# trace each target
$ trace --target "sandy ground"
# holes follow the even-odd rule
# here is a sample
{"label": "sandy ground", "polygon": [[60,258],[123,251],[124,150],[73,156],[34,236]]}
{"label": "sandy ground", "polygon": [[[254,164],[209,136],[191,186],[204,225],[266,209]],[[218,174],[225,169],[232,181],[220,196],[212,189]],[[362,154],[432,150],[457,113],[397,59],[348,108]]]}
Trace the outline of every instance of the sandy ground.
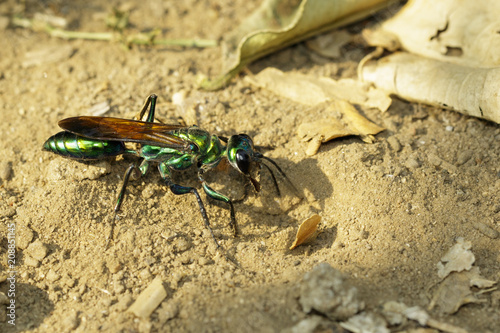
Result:
{"label": "sandy ground", "polygon": [[[324,261],[347,276],[369,311],[390,300],[427,308],[439,281],[436,264],[460,236],[469,242],[482,276],[492,281],[500,278],[500,238],[492,230],[500,230],[500,129],[499,125],[447,111],[412,104],[396,99],[387,113],[369,109],[359,109],[366,117],[386,128],[371,145],[353,137],[337,140],[322,146],[317,156],[305,156],[306,145],[295,135],[299,124],[324,117],[325,107],[308,108],[248,85],[241,76],[225,89],[214,93],[196,90],[198,74],[219,74],[221,49],[185,49],[173,47],[134,47],[127,49],[117,43],[61,40],[23,29],[4,28],[1,33],[0,68],[0,249],[0,292],[8,293],[8,224],[16,224],[16,326],[7,324],[6,301],[0,310],[0,331],[61,332],[122,331],[273,332],[291,328],[311,315],[304,312],[297,300],[303,274]],[[154,167],[145,178],[131,182],[118,220],[114,239],[107,250],[105,246],[123,173],[133,159],[128,157],[93,165],[71,161],[41,150],[44,140],[59,131],[57,120],[73,116],[89,114],[91,106],[108,101],[111,109],[105,116],[132,118],[150,93],[159,94],[158,117],[175,123],[180,111],[172,103],[172,95],[183,91],[198,108],[200,126],[221,136],[247,132],[262,149],[264,153],[276,160],[306,199],[299,202],[285,183],[279,182],[284,196],[278,199],[268,173],[262,171],[262,193],[258,196],[233,173],[215,172],[209,176],[215,187],[239,200],[235,205],[241,236],[232,237],[227,206],[211,202],[202,194],[215,235],[225,250],[217,250],[202,221],[194,196],[175,196],[164,186]],[[132,26],[137,32],[159,27],[167,38],[205,38],[218,40],[257,5],[247,1],[153,1],[130,1]],[[369,51],[359,42],[345,46],[342,59],[334,61],[316,56],[301,43],[251,65],[249,71],[256,73],[269,65],[284,70],[334,78],[355,77],[356,63]],[[28,2],[26,15],[50,10],[69,20],[72,31],[107,31],[103,20],[112,7],[96,1]],[[453,315],[442,314],[438,306],[429,312],[435,318],[472,332],[499,332],[500,312],[497,294],[489,292],[479,296],[481,303],[465,305]],[[168,295],[148,319],[138,319],[125,310],[158,275]],[[299,223],[314,213],[322,215],[321,233],[315,241],[292,251],[288,250]],[[0,14],[10,16],[18,7],[13,1],[0,4]],[[37,51],[48,52],[37,65],[25,63]],[[333,320],[322,328],[330,333],[343,331]],[[391,329],[397,331],[420,327],[412,322]],[[193,174],[180,175],[181,181],[189,181]]]}

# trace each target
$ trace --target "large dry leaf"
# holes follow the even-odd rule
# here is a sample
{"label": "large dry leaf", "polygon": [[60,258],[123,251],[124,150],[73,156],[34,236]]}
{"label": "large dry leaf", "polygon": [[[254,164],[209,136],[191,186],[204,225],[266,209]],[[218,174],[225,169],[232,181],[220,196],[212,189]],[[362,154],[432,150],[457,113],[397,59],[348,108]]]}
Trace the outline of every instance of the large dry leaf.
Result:
{"label": "large dry leaf", "polygon": [[[499,36],[500,26],[500,1],[496,0],[467,1],[459,0],[411,0],[395,16],[382,24],[380,28],[370,33],[365,34],[369,43],[374,46],[382,46],[392,50],[394,41],[404,49],[411,53],[452,63],[475,67],[495,67],[500,66],[500,40]],[[389,38],[379,37],[386,34]]]}
{"label": "large dry leaf", "polygon": [[429,0],[410,0],[399,13],[376,29],[363,31],[363,35],[370,45],[383,47],[392,51],[400,47],[413,54],[396,54],[379,60],[377,64],[371,63],[360,70],[360,79],[373,83],[378,87],[411,101],[442,107],[500,123],[500,97],[498,93],[500,86],[500,40],[499,36],[500,26],[500,1],[496,0],[468,1],[454,0],[433,1]]}
{"label": "large dry leaf", "polygon": [[224,62],[223,74],[212,81],[206,80],[200,84],[202,88],[212,90],[221,88],[244,67],[249,63],[255,60],[285,47],[306,39],[314,35],[354,22],[367,16],[379,9],[386,6],[393,0],[339,0],[335,1],[327,0],[289,0],[285,1],[275,0],[265,0],[256,11],[243,21],[241,25],[225,38],[223,53]]}
{"label": "large dry leaf", "polygon": [[437,106],[450,109],[473,116],[487,119],[500,124],[500,67],[494,68],[476,68],[463,66],[426,58],[406,53],[396,53],[380,60],[376,63],[369,63],[361,69],[361,80],[373,83],[379,88],[408,100]]}

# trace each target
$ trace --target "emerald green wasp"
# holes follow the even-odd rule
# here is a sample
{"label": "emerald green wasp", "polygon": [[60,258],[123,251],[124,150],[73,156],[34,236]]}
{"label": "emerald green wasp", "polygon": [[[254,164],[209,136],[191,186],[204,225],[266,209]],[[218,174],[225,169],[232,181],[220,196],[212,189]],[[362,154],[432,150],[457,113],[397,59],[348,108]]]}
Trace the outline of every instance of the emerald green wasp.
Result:
{"label": "emerald green wasp", "polygon": [[[82,160],[99,160],[123,154],[130,154],[139,157],[139,161],[129,166],[125,173],[122,186],[114,210],[115,220],[123,201],[126,187],[132,172],[144,177],[152,164],[156,164],[164,182],[175,195],[191,193],[195,195],[204,223],[218,247],[218,243],[212,231],[204,204],[196,188],[177,184],[172,181],[172,172],[187,169],[193,166],[197,167],[197,176],[205,193],[211,198],[228,204],[230,209],[230,225],[236,237],[238,233],[234,207],[232,200],[211,188],[204,178],[204,172],[214,168],[224,159],[251,182],[256,191],[260,192],[260,184],[251,174],[250,169],[256,165],[259,169],[262,164],[269,172],[279,196],[280,192],[274,172],[263,160],[270,162],[297,193],[296,189],[276,162],[255,150],[252,139],[246,134],[233,135],[227,138],[212,134],[196,126],[173,125],[154,122],[157,96],[153,94],[147,98],[138,118],[142,120],[149,106],[149,111],[145,121],[106,117],[79,116],[60,120],[58,125],[64,130],[50,137],[44,144],[43,149],[67,158]],[[125,145],[126,141],[140,144],[139,150],[128,149]]]}

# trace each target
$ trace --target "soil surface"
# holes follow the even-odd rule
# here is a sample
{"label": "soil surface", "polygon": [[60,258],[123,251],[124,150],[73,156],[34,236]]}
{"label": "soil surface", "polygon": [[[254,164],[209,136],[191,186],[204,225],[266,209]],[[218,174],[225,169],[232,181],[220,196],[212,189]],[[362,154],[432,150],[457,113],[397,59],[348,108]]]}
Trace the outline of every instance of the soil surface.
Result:
{"label": "soil surface", "polygon": [[[356,65],[369,50],[360,38],[344,47],[342,59],[332,60],[318,56],[301,43],[257,62],[222,91],[204,92],[196,89],[200,73],[214,77],[220,69],[220,47],[202,49],[159,46],[134,46],[127,48],[119,43],[60,39],[26,29],[2,26],[0,58],[0,248],[0,292],[9,293],[8,226],[15,222],[16,244],[16,326],[8,324],[5,296],[0,311],[0,332],[136,331],[273,332],[291,328],[309,316],[298,303],[299,287],[303,275],[324,261],[345,275],[369,310],[391,300],[427,309],[439,280],[436,265],[460,236],[469,242],[482,276],[498,282],[500,273],[500,211],[500,127],[494,123],[395,99],[387,113],[358,107],[367,118],[386,128],[370,145],[353,136],[323,144],[316,156],[305,156],[306,145],[296,135],[299,124],[327,117],[324,113],[328,106],[306,107],[251,86],[243,77],[269,67],[338,79],[356,76]],[[283,179],[277,176],[282,195],[278,197],[267,169],[261,171],[262,190],[259,194],[233,171],[215,170],[207,175],[212,186],[234,199],[239,236],[233,238],[228,206],[208,199],[199,189],[216,238],[223,249],[217,249],[203,221],[194,195],[172,195],[154,166],[145,177],[130,182],[116,224],[113,238],[106,247],[115,205],[125,170],[136,158],[127,156],[97,163],[81,163],[40,150],[45,140],[59,131],[58,121],[67,117],[90,115],[109,106],[105,116],[133,119],[150,93],[158,94],[157,118],[175,124],[193,107],[199,126],[222,137],[244,132],[252,137],[259,150],[276,161],[305,198],[300,201]],[[258,1],[129,1],[131,32],[161,30],[163,38],[199,38],[219,40],[257,6]],[[0,14],[8,18],[17,11],[30,18],[36,12],[55,14],[69,20],[68,30],[99,32],[108,30],[104,20],[118,1],[25,2],[26,8],[11,0],[0,5]],[[499,332],[500,310],[497,293],[480,294],[481,303],[465,305],[449,316],[437,307],[429,311],[432,317],[472,332]],[[140,319],[125,310],[158,275],[168,295],[148,318]],[[322,217],[319,236],[312,243],[289,250],[299,224],[315,213]],[[197,184],[195,172],[177,175],[180,183]],[[362,27],[375,22],[373,17],[348,29],[358,35]],[[173,97],[185,95],[184,108],[173,105]],[[415,322],[393,330],[419,328]],[[343,331],[332,322],[328,331]]]}

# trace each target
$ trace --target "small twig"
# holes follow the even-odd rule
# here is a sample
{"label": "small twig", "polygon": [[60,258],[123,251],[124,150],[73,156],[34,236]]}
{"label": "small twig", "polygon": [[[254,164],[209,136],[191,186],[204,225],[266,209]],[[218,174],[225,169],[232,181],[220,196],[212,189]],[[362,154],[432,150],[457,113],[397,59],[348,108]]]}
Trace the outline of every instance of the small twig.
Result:
{"label": "small twig", "polygon": [[55,28],[48,24],[23,18],[14,17],[12,21],[13,26],[28,28],[34,31],[43,31],[47,33],[51,36],[66,39],[102,40],[105,41],[120,41],[125,43],[128,45],[132,44],[141,45],[158,45],[177,46],[202,48],[213,47],[217,46],[217,40],[201,39],[155,39],[159,31],[155,30],[147,34],[141,33],[128,36],[121,33],[103,32],[87,32],[71,31]]}

